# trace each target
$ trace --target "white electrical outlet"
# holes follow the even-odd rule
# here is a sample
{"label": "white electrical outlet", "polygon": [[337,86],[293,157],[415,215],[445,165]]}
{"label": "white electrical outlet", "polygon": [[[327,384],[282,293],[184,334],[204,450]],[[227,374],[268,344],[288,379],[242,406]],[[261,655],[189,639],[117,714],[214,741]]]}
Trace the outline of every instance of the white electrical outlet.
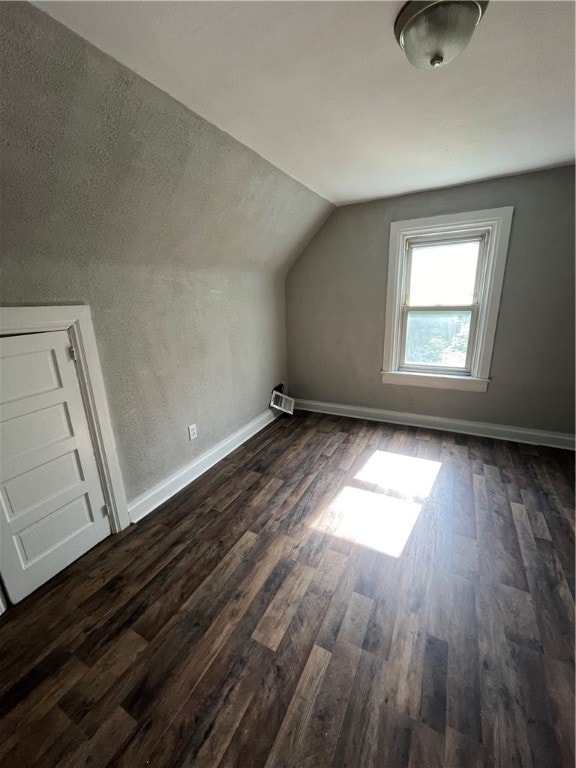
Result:
{"label": "white electrical outlet", "polygon": [[189,437],[190,441],[191,441],[197,438],[197,428],[195,424],[193,424],[188,427]]}

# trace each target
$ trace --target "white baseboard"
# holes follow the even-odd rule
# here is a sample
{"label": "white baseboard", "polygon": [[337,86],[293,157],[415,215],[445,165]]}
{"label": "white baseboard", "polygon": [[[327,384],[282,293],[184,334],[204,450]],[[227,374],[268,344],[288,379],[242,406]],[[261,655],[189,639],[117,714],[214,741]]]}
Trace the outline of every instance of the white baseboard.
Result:
{"label": "white baseboard", "polygon": [[129,516],[132,522],[137,522],[185,487],[277,418],[276,414],[270,411],[266,411],[203,454],[177,472],[128,503]]}
{"label": "white baseboard", "polygon": [[434,416],[400,412],[365,407],[345,405],[308,400],[296,399],[296,408],[302,410],[356,418],[459,433],[572,450],[575,449],[575,435],[540,430],[447,418]]}

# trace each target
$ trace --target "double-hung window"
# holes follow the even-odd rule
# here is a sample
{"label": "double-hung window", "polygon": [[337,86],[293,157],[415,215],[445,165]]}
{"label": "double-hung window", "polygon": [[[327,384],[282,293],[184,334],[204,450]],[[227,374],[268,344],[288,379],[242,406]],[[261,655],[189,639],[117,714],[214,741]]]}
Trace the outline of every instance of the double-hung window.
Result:
{"label": "double-hung window", "polygon": [[398,222],[391,224],[384,355],[382,378],[384,383],[402,384],[482,391],[487,389],[513,211],[511,207],[417,220]]}

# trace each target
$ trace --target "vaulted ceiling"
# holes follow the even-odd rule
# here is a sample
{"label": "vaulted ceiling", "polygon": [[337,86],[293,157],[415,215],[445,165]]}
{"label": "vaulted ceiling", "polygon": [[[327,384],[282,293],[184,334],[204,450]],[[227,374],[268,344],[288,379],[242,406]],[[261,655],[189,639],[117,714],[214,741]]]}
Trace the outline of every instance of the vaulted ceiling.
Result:
{"label": "vaulted ceiling", "polygon": [[37,2],[37,6],[316,192],[338,204],[454,184],[566,163],[574,160],[574,2],[530,2],[492,0],[467,50],[453,63],[435,72],[413,69],[396,43],[392,28],[402,2]]}

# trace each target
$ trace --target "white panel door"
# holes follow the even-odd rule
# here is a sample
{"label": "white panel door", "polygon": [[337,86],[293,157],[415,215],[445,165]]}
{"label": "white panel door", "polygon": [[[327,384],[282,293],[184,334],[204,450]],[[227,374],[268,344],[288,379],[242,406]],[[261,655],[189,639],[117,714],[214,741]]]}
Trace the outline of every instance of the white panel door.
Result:
{"label": "white panel door", "polygon": [[70,341],[66,331],[58,331],[0,338],[0,571],[9,599],[18,602],[107,536],[111,532],[74,361],[70,354]]}

